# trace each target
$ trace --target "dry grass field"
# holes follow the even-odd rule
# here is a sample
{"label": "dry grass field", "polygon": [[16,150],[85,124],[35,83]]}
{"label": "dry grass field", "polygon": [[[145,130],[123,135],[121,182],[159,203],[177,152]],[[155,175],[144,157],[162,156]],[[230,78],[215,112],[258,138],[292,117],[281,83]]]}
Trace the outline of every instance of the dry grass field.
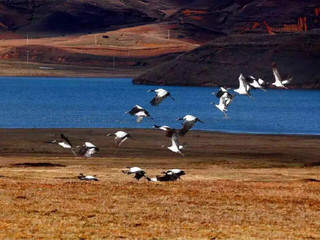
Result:
{"label": "dry grass field", "polygon": [[[154,130],[141,130],[127,129],[136,140],[126,142],[119,150],[112,145],[112,138],[108,138],[104,135],[115,130],[107,129],[44,129],[40,130],[14,129],[4,130],[0,131],[1,164],[0,193],[0,239],[320,239],[320,181],[319,161],[320,137],[255,135],[241,135],[201,132],[195,131],[188,133],[184,140],[188,145],[184,157],[178,156],[158,146],[168,143],[162,132]],[[65,149],[44,142],[57,136],[61,131],[76,144],[81,144],[86,138],[100,147],[101,152],[91,159],[75,158]],[[124,166],[139,166],[145,169],[149,176],[154,176],[164,170],[177,167],[185,170],[187,174],[182,181],[157,183],[148,182],[144,179],[138,181],[120,172]],[[79,173],[98,175],[99,182],[84,182],[77,179]],[[38,162],[57,164],[62,166],[40,167],[28,167],[16,164]]]}
{"label": "dry grass field", "polygon": [[0,38],[0,75],[5,76],[30,76],[79,77],[134,77],[155,66],[171,59],[180,53],[191,50],[199,46],[199,43],[191,42],[187,39],[178,39],[179,32],[176,25],[159,23],[133,27],[130,27],[112,31],[92,34],[78,34],[62,36],[35,38],[29,35],[28,39],[23,35],[8,39]]}

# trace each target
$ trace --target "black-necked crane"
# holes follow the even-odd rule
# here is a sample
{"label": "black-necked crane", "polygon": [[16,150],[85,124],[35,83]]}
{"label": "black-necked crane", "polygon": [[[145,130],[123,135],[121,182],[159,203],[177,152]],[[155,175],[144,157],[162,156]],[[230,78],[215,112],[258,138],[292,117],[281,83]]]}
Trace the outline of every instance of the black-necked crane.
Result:
{"label": "black-necked crane", "polygon": [[185,122],[184,122],[182,127],[178,132],[179,136],[183,136],[193,127],[195,123],[199,121],[200,122],[204,124],[205,123],[198,118],[194,116],[190,115],[186,115],[185,117],[177,119],[180,120],[185,120]]}
{"label": "black-necked crane", "polygon": [[76,156],[76,154],[74,150],[73,146],[70,141],[65,135],[61,133],[60,135],[60,139],[56,139],[49,142],[45,142],[48,143],[56,143],[62,147],[66,149],[70,149],[72,153]]}
{"label": "black-necked crane", "polygon": [[167,97],[172,98],[170,99],[175,100],[171,95],[169,91],[165,90],[166,89],[158,88],[160,89],[152,90],[148,90],[148,92],[155,92],[156,94],[155,96],[150,103],[151,103],[152,106],[156,106],[158,105]]}
{"label": "black-necked crane", "polygon": [[78,177],[80,180],[89,181],[99,181],[97,177],[95,176],[88,175],[86,176],[81,173],[80,173]]}
{"label": "black-necked crane", "polygon": [[241,95],[245,95],[250,97],[252,98],[251,94],[250,93],[251,86],[250,86],[246,80],[246,78],[242,75],[244,74],[240,74],[239,79],[238,77],[239,83],[239,88],[234,90],[236,92]]}
{"label": "black-necked crane", "polygon": [[291,77],[286,78],[288,79],[282,79],[282,78],[275,63],[273,61],[272,66],[273,74],[275,78],[275,82],[274,82],[271,84],[277,87],[286,88],[287,90],[287,87],[285,85],[291,82],[293,78]]}
{"label": "black-necked crane", "polygon": [[112,134],[107,134],[107,136],[115,136],[115,139],[114,144],[115,142],[116,147],[120,147],[128,138],[131,138],[132,139],[131,135],[123,131],[117,131],[116,133]]}
{"label": "black-necked crane", "polygon": [[81,147],[79,151],[79,154],[86,158],[90,158],[91,157],[98,151],[100,151],[100,149],[93,144],[89,142],[85,142]]}
{"label": "black-necked crane", "polygon": [[132,174],[136,175],[133,177],[138,180],[139,180],[143,177],[144,177],[146,172],[142,169],[138,167],[125,167],[127,168],[126,170],[122,170],[122,171],[124,174],[128,174],[128,175]]}
{"label": "black-necked crane", "polygon": [[137,118],[137,123],[140,123],[144,117],[149,117],[151,120],[152,118],[148,112],[140,106],[139,105],[135,105],[130,111],[124,112],[129,114],[131,115],[135,115]]}

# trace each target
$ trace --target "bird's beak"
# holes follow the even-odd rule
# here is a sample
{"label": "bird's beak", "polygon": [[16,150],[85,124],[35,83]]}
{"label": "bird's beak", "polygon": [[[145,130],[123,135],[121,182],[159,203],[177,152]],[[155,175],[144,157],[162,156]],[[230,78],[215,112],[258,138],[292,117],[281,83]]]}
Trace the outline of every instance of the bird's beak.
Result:
{"label": "bird's beak", "polygon": [[184,119],[182,118],[178,118],[177,121],[182,120]]}
{"label": "bird's beak", "polygon": [[154,92],[154,90],[149,90],[146,92]]}
{"label": "bird's beak", "polygon": [[175,99],[169,95],[170,98],[175,101]]}
{"label": "bird's beak", "polygon": [[199,119],[197,120],[203,124],[205,123]]}

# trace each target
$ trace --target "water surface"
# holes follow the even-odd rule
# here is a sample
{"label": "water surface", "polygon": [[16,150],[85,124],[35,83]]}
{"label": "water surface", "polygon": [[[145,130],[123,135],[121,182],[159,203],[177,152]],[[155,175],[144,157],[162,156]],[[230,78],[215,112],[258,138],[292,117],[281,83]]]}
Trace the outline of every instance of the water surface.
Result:
{"label": "water surface", "polygon": [[[176,119],[189,114],[199,117],[205,124],[197,123],[194,128],[203,130],[233,132],[281,134],[309,134],[320,135],[320,91],[314,90],[269,90],[265,92],[258,90],[252,91],[253,99],[243,96],[237,96],[229,107],[228,112],[229,119],[223,119],[223,115],[211,102],[218,103],[218,99],[210,93],[218,90],[217,88],[199,87],[177,87],[171,86],[165,87],[177,101],[166,99],[156,108],[149,104],[155,93],[148,93],[147,90],[159,88],[155,86],[132,85],[131,79],[75,78],[45,78],[23,77],[1,77],[0,82],[1,86],[0,103],[0,128],[149,128],[156,124],[164,124],[179,128],[180,124]],[[140,105],[146,109],[155,120],[145,119],[140,124],[136,123],[135,118],[125,113],[136,104]]]}

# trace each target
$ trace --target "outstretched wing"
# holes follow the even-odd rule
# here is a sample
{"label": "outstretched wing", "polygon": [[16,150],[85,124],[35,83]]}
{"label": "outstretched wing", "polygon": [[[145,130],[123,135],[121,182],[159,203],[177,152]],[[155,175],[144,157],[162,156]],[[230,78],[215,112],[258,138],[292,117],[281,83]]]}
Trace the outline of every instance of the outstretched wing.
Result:
{"label": "outstretched wing", "polygon": [[141,106],[135,105],[131,110],[126,113],[129,113],[130,115],[134,115],[142,110],[144,108],[139,107]]}
{"label": "outstretched wing", "polygon": [[291,82],[293,78],[291,77],[282,81],[282,85],[283,83],[284,85],[290,83]]}
{"label": "outstretched wing", "polygon": [[63,140],[67,143],[72,147],[72,145],[68,138],[63,134],[61,132],[60,138],[61,136],[62,141]]}
{"label": "outstretched wing", "polygon": [[123,144],[123,142],[127,140],[127,137],[122,137],[124,138],[115,138],[115,144],[118,148],[119,147]]}
{"label": "outstretched wing", "polygon": [[184,122],[184,123],[182,127],[178,132],[179,136],[184,136],[193,126],[195,122],[196,121],[188,121]]}
{"label": "outstretched wing", "polygon": [[83,156],[87,153],[88,149],[84,144],[80,149],[79,152],[79,154]]}
{"label": "outstretched wing", "polygon": [[279,72],[277,68],[276,64],[273,63],[272,66],[273,74],[275,78],[275,81],[280,81],[278,82],[282,83],[282,80]]}
{"label": "outstretched wing", "polygon": [[151,100],[153,101],[150,101],[150,102],[152,106],[156,106],[160,104],[164,99],[166,96],[162,96],[161,98],[158,94]]}

